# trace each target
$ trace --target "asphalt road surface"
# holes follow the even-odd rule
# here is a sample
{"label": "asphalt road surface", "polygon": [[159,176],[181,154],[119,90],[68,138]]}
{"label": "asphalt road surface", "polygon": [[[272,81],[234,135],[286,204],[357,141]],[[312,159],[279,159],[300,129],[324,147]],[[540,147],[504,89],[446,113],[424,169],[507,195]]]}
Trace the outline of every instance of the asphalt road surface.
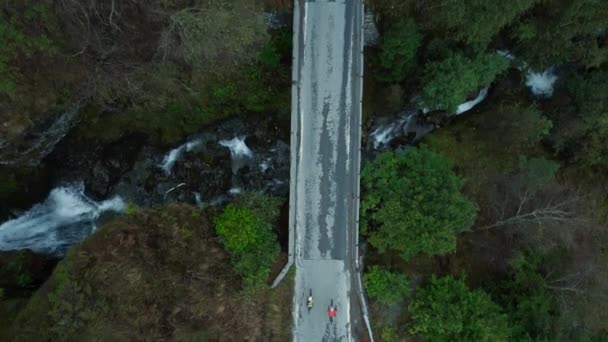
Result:
{"label": "asphalt road surface", "polygon": [[[294,13],[294,62],[292,100],[292,145],[291,224],[295,226],[295,259],[296,267],[294,301],[294,341],[352,341],[356,326],[363,324],[357,299],[354,264],[358,213],[358,184],[360,157],[361,83],[361,55],[363,6],[360,0],[336,0],[296,1]],[[330,323],[327,311],[331,299],[338,308],[337,317]],[[306,299],[311,289],[315,304],[310,312],[306,306]]]}

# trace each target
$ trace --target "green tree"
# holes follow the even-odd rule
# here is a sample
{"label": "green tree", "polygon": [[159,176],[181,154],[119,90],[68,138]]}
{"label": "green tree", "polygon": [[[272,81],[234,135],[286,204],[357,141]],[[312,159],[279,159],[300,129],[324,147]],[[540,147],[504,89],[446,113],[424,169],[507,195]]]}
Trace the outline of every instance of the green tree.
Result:
{"label": "green tree", "polygon": [[280,252],[280,248],[274,228],[274,224],[279,215],[280,200],[276,198],[259,193],[249,193],[244,195],[233,204],[227,206],[214,220],[216,231],[223,243],[233,256],[233,261],[236,271],[243,277],[245,291],[252,291],[265,286],[271,267]]}
{"label": "green tree", "polygon": [[498,285],[502,294],[498,297],[505,307],[514,328],[514,336],[519,340],[552,340],[555,336],[552,331],[557,307],[554,297],[547,287],[545,277],[542,273],[543,265],[547,260],[541,252],[525,252],[519,254],[511,263],[512,269],[510,277],[506,282]]}
{"label": "green tree", "polygon": [[261,240],[265,231],[263,223],[255,217],[251,211],[245,208],[239,208],[229,204],[215,220],[215,225],[216,231],[226,247],[233,253],[240,253],[249,249]]}
{"label": "green tree", "polygon": [[518,42],[519,47],[529,63],[538,66],[546,66],[574,60],[588,67],[597,67],[608,60],[608,47],[598,39],[598,34],[608,26],[608,2],[601,0],[584,0],[572,1],[551,0],[543,2],[513,28],[512,35]]}
{"label": "green tree", "polygon": [[411,291],[411,287],[407,278],[404,274],[391,272],[379,266],[371,266],[365,274],[363,279],[366,292],[371,297],[384,304],[393,304],[398,302],[403,299],[408,297]]}
{"label": "green tree", "polygon": [[398,83],[404,80],[416,65],[416,53],[421,44],[422,37],[417,28],[415,21],[411,20],[400,20],[391,27],[382,37],[382,41],[380,45],[380,52],[378,58],[379,70],[374,74],[379,80]]}
{"label": "green tree", "polygon": [[470,93],[475,91],[480,87],[490,84],[496,77],[508,68],[509,64],[505,58],[497,54],[483,54],[477,55],[474,59],[470,59],[459,53],[456,53],[444,60],[427,64],[424,71],[423,80],[424,84],[422,98],[422,105],[431,109],[442,109],[452,113],[456,111],[458,105],[463,102]]}
{"label": "green tree", "polygon": [[367,235],[370,243],[381,251],[392,250],[400,252],[402,257],[407,259],[419,253],[430,255],[447,253],[455,248],[457,234],[469,229],[475,221],[476,212],[475,204],[459,193],[464,182],[451,169],[451,165],[443,156],[424,148],[411,148],[406,151],[386,152],[379,155],[373,162],[366,165],[362,171],[361,178],[363,192],[362,211],[362,232]]}
{"label": "green tree", "polygon": [[433,276],[429,285],[417,290],[416,295],[409,308],[413,323],[410,329],[411,333],[422,336],[426,341],[505,341],[509,340],[510,330],[508,320],[501,307],[492,301],[489,295],[482,290],[469,290],[463,280],[450,277],[437,278]]}
{"label": "green tree", "polygon": [[503,101],[483,108],[479,112],[454,122],[440,130],[437,130],[425,138],[425,142],[454,162],[454,167],[466,180],[465,190],[471,197],[476,198],[482,209],[489,206],[495,209],[494,205],[490,199],[499,196],[499,201],[503,200],[503,192],[496,190],[497,184],[502,182],[506,176],[518,171],[520,155],[537,155],[541,141],[548,139],[550,130],[554,124],[534,105],[527,105],[507,96]]}
{"label": "green tree", "polygon": [[458,40],[468,44],[484,47],[505,27],[513,22],[520,16],[536,4],[541,0],[522,0],[500,1],[474,0],[432,0],[428,6],[431,10],[428,13],[430,28],[434,30],[441,29],[450,33]]}
{"label": "green tree", "polygon": [[581,76],[575,75],[567,81],[569,94],[574,98],[572,105],[560,108],[553,113],[556,128],[551,137],[555,148],[563,156],[571,161],[600,171],[608,165],[608,100],[604,94],[608,93],[608,72],[598,71]]}

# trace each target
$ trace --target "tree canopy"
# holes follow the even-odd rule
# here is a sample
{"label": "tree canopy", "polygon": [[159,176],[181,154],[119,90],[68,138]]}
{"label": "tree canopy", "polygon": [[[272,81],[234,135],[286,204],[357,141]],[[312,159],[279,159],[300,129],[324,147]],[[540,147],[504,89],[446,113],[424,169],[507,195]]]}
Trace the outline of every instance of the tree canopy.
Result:
{"label": "tree canopy", "polygon": [[600,71],[595,73],[582,75],[575,75],[568,79],[568,92],[573,98],[572,103],[567,106],[555,109],[554,115],[558,123],[557,128],[551,136],[555,147],[560,153],[571,161],[595,168],[608,166],[608,100],[605,95],[608,91],[608,72]]}
{"label": "tree canopy", "polygon": [[414,299],[409,308],[413,323],[410,332],[419,335],[428,341],[509,341],[510,331],[507,316],[503,312],[500,306],[493,302],[488,294],[481,290],[469,290],[463,280],[450,277],[437,278],[433,276],[428,286],[418,289]]}
{"label": "tree canopy", "polygon": [[514,329],[514,336],[519,340],[551,340],[554,336],[552,332],[552,322],[557,309],[555,299],[548,288],[541,269],[545,258],[541,253],[533,252],[531,253],[520,253],[512,262],[511,277],[502,284],[501,294],[500,298],[508,313]]}
{"label": "tree canopy", "polygon": [[425,68],[423,78],[424,86],[422,92],[422,105],[430,109],[442,109],[452,113],[455,112],[459,104],[465,101],[468,95],[483,86],[490,84],[495,78],[499,74],[506,70],[509,66],[507,59],[495,53],[490,53],[480,54],[471,59],[459,53],[455,53],[441,61],[428,63]]}
{"label": "tree canopy", "polygon": [[408,297],[411,291],[411,286],[405,274],[390,271],[380,266],[371,266],[365,273],[363,281],[367,294],[373,298],[384,304],[394,304],[403,299]]}
{"label": "tree canopy", "polygon": [[382,252],[388,250],[398,251],[404,259],[408,259],[419,253],[430,255],[447,253],[456,247],[456,234],[468,230],[475,221],[475,204],[459,193],[464,182],[451,169],[451,164],[442,156],[424,147],[382,153],[372,162],[365,166],[361,175],[361,182],[363,191],[362,210],[362,230],[368,237],[371,244]]}
{"label": "tree canopy", "polygon": [[416,65],[416,53],[422,41],[422,35],[418,30],[415,21],[411,20],[401,20],[394,24],[383,36],[380,46],[380,51],[378,59],[380,65],[380,69],[375,75],[378,79],[389,82],[400,82],[405,79]]}
{"label": "tree canopy", "polygon": [[450,0],[433,0],[429,6],[432,10],[432,15],[428,15],[433,28],[440,28],[452,34],[456,39],[469,44],[474,44],[485,47],[491,40],[495,36],[505,27],[536,4],[541,0],[519,0],[503,1],[469,0],[458,1]]}
{"label": "tree canopy", "polygon": [[[584,0],[570,1],[550,0],[543,1],[542,5],[535,8],[520,21],[515,23],[511,36],[517,40],[519,49],[526,57],[529,63],[539,66],[544,66],[571,61],[576,61],[587,67],[597,67],[608,60],[608,47],[601,43],[601,35],[608,25],[608,2],[601,0]],[[510,5],[512,1],[503,3]]]}

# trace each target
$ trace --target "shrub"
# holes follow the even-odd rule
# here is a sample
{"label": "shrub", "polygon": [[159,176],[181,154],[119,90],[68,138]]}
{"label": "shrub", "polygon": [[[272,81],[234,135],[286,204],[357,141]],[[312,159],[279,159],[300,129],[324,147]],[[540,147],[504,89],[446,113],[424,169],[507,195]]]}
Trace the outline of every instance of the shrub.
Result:
{"label": "shrub", "polygon": [[418,289],[413,302],[409,307],[413,323],[410,329],[411,333],[419,335],[427,341],[505,341],[509,340],[510,330],[507,318],[500,306],[494,303],[488,294],[481,290],[469,290],[463,280],[450,277],[437,278],[433,276],[428,286]]}
{"label": "shrub", "polygon": [[266,44],[260,51],[259,59],[261,64],[266,67],[276,67],[279,65],[281,57],[278,52],[274,45],[270,44]]}
{"label": "shrub", "polygon": [[364,276],[364,285],[368,295],[373,298],[384,304],[393,304],[409,296],[411,290],[409,282],[407,278],[404,274],[394,273],[377,266],[371,266]]}
{"label": "shrub", "polygon": [[215,219],[215,225],[216,231],[223,243],[231,253],[240,253],[251,248],[262,239],[262,235],[266,227],[252,214],[250,210],[229,205],[223,210],[222,214]]}
{"label": "shrub", "polygon": [[245,292],[249,293],[265,286],[271,267],[279,253],[280,249],[274,229],[274,225],[279,213],[278,209],[280,201],[276,198],[259,193],[246,194],[233,205],[228,205],[214,221],[216,231],[225,246],[232,255],[235,269],[243,278]]}
{"label": "shrub", "polygon": [[386,327],[383,327],[380,334],[382,341],[389,342],[395,342],[399,339],[397,333],[394,328],[389,326],[384,326]]}

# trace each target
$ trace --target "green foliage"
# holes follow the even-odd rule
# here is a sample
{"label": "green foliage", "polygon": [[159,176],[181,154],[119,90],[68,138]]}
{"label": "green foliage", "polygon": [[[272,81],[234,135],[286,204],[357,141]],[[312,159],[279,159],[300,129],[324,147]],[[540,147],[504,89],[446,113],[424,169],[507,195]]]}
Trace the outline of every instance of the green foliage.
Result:
{"label": "green foliage", "polygon": [[280,207],[282,204],[283,200],[277,197],[270,196],[262,192],[247,192],[237,198],[234,203],[236,206],[250,210],[254,215],[257,218],[262,222],[267,223],[274,223],[278,218],[280,214]]}
{"label": "green foliage", "polygon": [[209,89],[210,96],[209,97],[209,107],[219,110],[222,114],[222,116],[229,116],[237,114],[239,110],[239,99],[239,93],[237,90],[237,86],[232,80],[228,80],[224,83],[211,86]]}
{"label": "green foliage", "polygon": [[571,107],[561,108],[556,108],[553,114],[556,118],[556,128],[552,137],[555,148],[570,161],[594,169],[602,169],[608,166],[608,100],[604,94],[608,93],[608,72],[600,71],[582,76],[576,75],[567,81],[569,94],[574,98]]}
{"label": "green foliage", "polygon": [[553,340],[552,324],[555,320],[555,313],[557,309],[555,299],[547,288],[545,278],[542,272],[546,259],[540,252],[531,252],[520,253],[512,262],[512,273],[509,280],[500,285],[502,293],[499,298],[508,312],[510,320],[513,322],[514,334],[517,340]]}
{"label": "green foliage", "polygon": [[478,125],[478,129],[483,131],[479,135],[486,135],[488,139],[495,141],[497,145],[506,150],[510,153],[519,154],[534,147],[544,138],[548,135],[553,125],[535,105],[526,106],[515,103],[502,103],[488,110],[494,112],[491,114],[486,112],[479,118],[474,120]]}
{"label": "green foliage", "polygon": [[128,202],[127,205],[125,212],[128,215],[132,215],[136,214],[139,210],[139,208],[136,204],[132,202]]}
{"label": "green foliage", "polygon": [[608,26],[608,2],[601,0],[587,0],[571,1],[549,0],[536,7],[533,11],[514,26],[512,36],[518,41],[518,45],[528,62],[536,66],[546,66],[575,60],[588,68],[600,66],[608,60],[608,47],[598,39],[598,34]]}
{"label": "green foliage", "polygon": [[55,286],[52,291],[48,294],[48,300],[50,304],[50,309],[48,314],[51,319],[57,322],[67,319],[71,323],[67,326],[56,325],[51,327],[50,333],[61,339],[65,339],[69,336],[73,336],[89,324],[97,319],[99,314],[103,314],[106,312],[99,312],[97,305],[90,305],[86,298],[91,295],[91,289],[81,281],[76,281],[73,276],[68,264],[60,263],[57,267],[54,273]]}
{"label": "green foliage", "polygon": [[586,273],[585,268],[590,265],[581,262],[578,252],[561,247],[547,250],[528,249],[518,252],[511,261],[511,267],[507,278],[497,283],[494,287],[495,298],[501,303],[506,310],[514,328],[513,340],[522,341],[602,341],[598,338],[605,330],[608,311],[603,305],[597,305],[604,301],[606,294],[604,284],[606,278],[605,256],[594,256],[594,271]]}
{"label": "green foliage", "polygon": [[267,44],[261,49],[259,57],[260,62],[263,66],[268,67],[276,67],[279,65],[281,57],[273,44]]}
{"label": "green foliage", "polygon": [[[385,20],[391,22],[402,20],[404,18],[413,16],[414,8],[417,0],[374,0],[369,2],[373,12],[384,18],[388,18]],[[365,4],[368,6],[368,3]]]}
{"label": "green foliage", "polygon": [[50,21],[47,5],[39,3],[32,6],[23,13],[12,14],[0,13],[0,56],[0,95],[12,95],[18,83],[23,76],[18,65],[21,59],[32,57],[35,53],[52,53],[53,43],[49,38],[44,30],[36,32],[35,27],[40,27],[42,23]]}
{"label": "green foliage", "polygon": [[458,51],[458,46],[452,41],[446,39],[442,37],[435,37],[428,42],[425,47],[425,57],[427,62],[434,61],[438,61],[446,59],[450,57],[453,53],[453,51]]}
{"label": "green foliage", "polygon": [[413,323],[410,329],[411,333],[419,335],[427,341],[509,341],[510,330],[507,317],[499,305],[493,302],[488,294],[481,290],[469,290],[463,280],[450,277],[437,278],[433,276],[429,285],[417,290],[416,295],[409,308]]}
{"label": "green foliage", "polygon": [[520,155],[535,155],[539,143],[547,137],[552,124],[534,105],[526,105],[515,102],[507,101],[488,108],[481,112],[468,114],[464,120],[452,123],[449,127],[437,130],[425,138],[425,142],[454,162],[455,168],[467,180],[466,187],[468,191],[478,195],[495,189],[496,178],[518,171]]}
{"label": "green foliage", "polygon": [[246,292],[252,292],[265,286],[271,267],[279,253],[280,249],[274,229],[274,223],[278,217],[280,201],[275,198],[259,193],[244,194],[234,205],[228,205],[214,221],[216,231],[223,243],[233,256],[235,269],[243,278]]}
{"label": "green foliage", "polygon": [[446,59],[439,62],[432,62],[426,65],[423,78],[424,85],[422,99],[422,105],[431,109],[442,109],[452,113],[456,111],[457,106],[465,100],[470,93],[475,91],[480,87],[490,84],[496,77],[508,68],[509,64],[505,58],[497,54],[481,54],[472,59],[470,59],[461,54],[454,54]]}
{"label": "green foliage", "polygon": [[484,47],[506,26],[512,23],[520,16],[535,5],[541,0],[523,0],[501,1],[473,0],[434,0],[428,5],[432,10],[429,15],[431,29],[442,29],[447,31],[458,40],[468,44]]}
{"label": "green foliage", "polygon": [[244,70],[244,74],[243,76],[245,81],[242,87],[241,99],[244,109],[251,112],[258,113],[265,111],[272,105],[274,99],[273,96],[274,94],[270,79],[266,79],[269,75],[265,73],[263,69],[256,65],[248,67]]}
{"label": "green foliage", "polygon": [[528,159],[524,157],[520,157],[520,174],[523,181],[523,188],[531,194],[533,194],[542,189],[553,180],[559,168],[559,163],[543,158],[532,158]]}
{"label": "green foliage", "polygon": [[291,61],[293,52],[293,33],[291,29],[282,28],[278,29],[270,30],[271,38],[271,44],[273,48],[280,57],[280,61],[286,65],[291,65]]}
{"label": "green foliage", "polygon": [[[201,338],[213,341],[228,340],[241,340],[243,336],[262,341],[288,339],[289,332],[280,331],[283,327],[285,310],[290,311],[292,283],[289,278],[279,288],[264,292],[249,301],[244,301],[239,292],[238,276],[230,266],[230,257],[219,242],[211,221],[212,211],[204,211],[197,217],[192,216],[193,207],[186,205],[171,205],[154,210],[142,210],[133,215],[121,216],[107,223],[84,241],[70,250],[65,258],[59,262],[53,274],[43,287],[31,298],[12,325],[13,336],[2,340],[11,341],[168,341],[197,340]],[[280,316],[270,308],[282,307]]]}
{"label": "green foliage", "polygon": [[451,165],[443,156],[424,148],[411,148],[406,151],[386,152],[381,154],[371,163],[365,166],[361,175],[363,198],[361,209],[362,232],[368,236],[369,242],[381,252],[392,250],[400,252],[403,258],[408,259],[419,253],[430,255],[447,253],[453,250],[456,244],[456,234],[467,231],[475,221],[475,205],[460,193],[463,182],[451,169]]}
{"label": "green foliage", "polygon": [[223,211],[215,220],[216,231],[226,247],[233,253],[240,253],[252,247],[263,239],[264,230],[263,223],[256,219],[249,209],[243,208],[238,208],[232,205],[228,205]]}
{"label": "green foliage", "polygon": [[386,326],[382,328],[380,335],[382,341],[387,342],[394,342],[398,341],[398,337],[397,333],[393,327]]}
{"label": "green foliage", "polygon": [[416,53],[422,42],[422,37],[417,28],[415,21],[411,20],[402,20],[395,23],[382,38],[378,60],[380,69],[373,74],[380,80],[395,83],[403,81],[414,68],[416,65]]}
{"label": "green foliage", "polygon": [[365,274],[363,279],[365,289],[368,295],[373,298],[384,304],[394,304],[408,297],[411,291],[411,287],[407,278],[404,274],[391,272],[379,266],[371,266]]}
{"label": "green foliage", "polygon": [[259,6],[248,0],[240,0],[232,2],[206,1],[199,7],[184,9],[174,13],[161,38],[162,63],[147,63],[137,71],[130,81],[139,87],[128,99],[128,108],[120,113],[104,113],[97,110],[86,111],[79,129],[83,135],[110,140],[121,136],[127,131],[143,132],[151,136],[156,143],[173,144],[206,126],[228,117],[254,114],[275,115],[284,115],[289,112],[291,76],[290,72],[291,58],[289,30],[273,30],[268,35]]}

